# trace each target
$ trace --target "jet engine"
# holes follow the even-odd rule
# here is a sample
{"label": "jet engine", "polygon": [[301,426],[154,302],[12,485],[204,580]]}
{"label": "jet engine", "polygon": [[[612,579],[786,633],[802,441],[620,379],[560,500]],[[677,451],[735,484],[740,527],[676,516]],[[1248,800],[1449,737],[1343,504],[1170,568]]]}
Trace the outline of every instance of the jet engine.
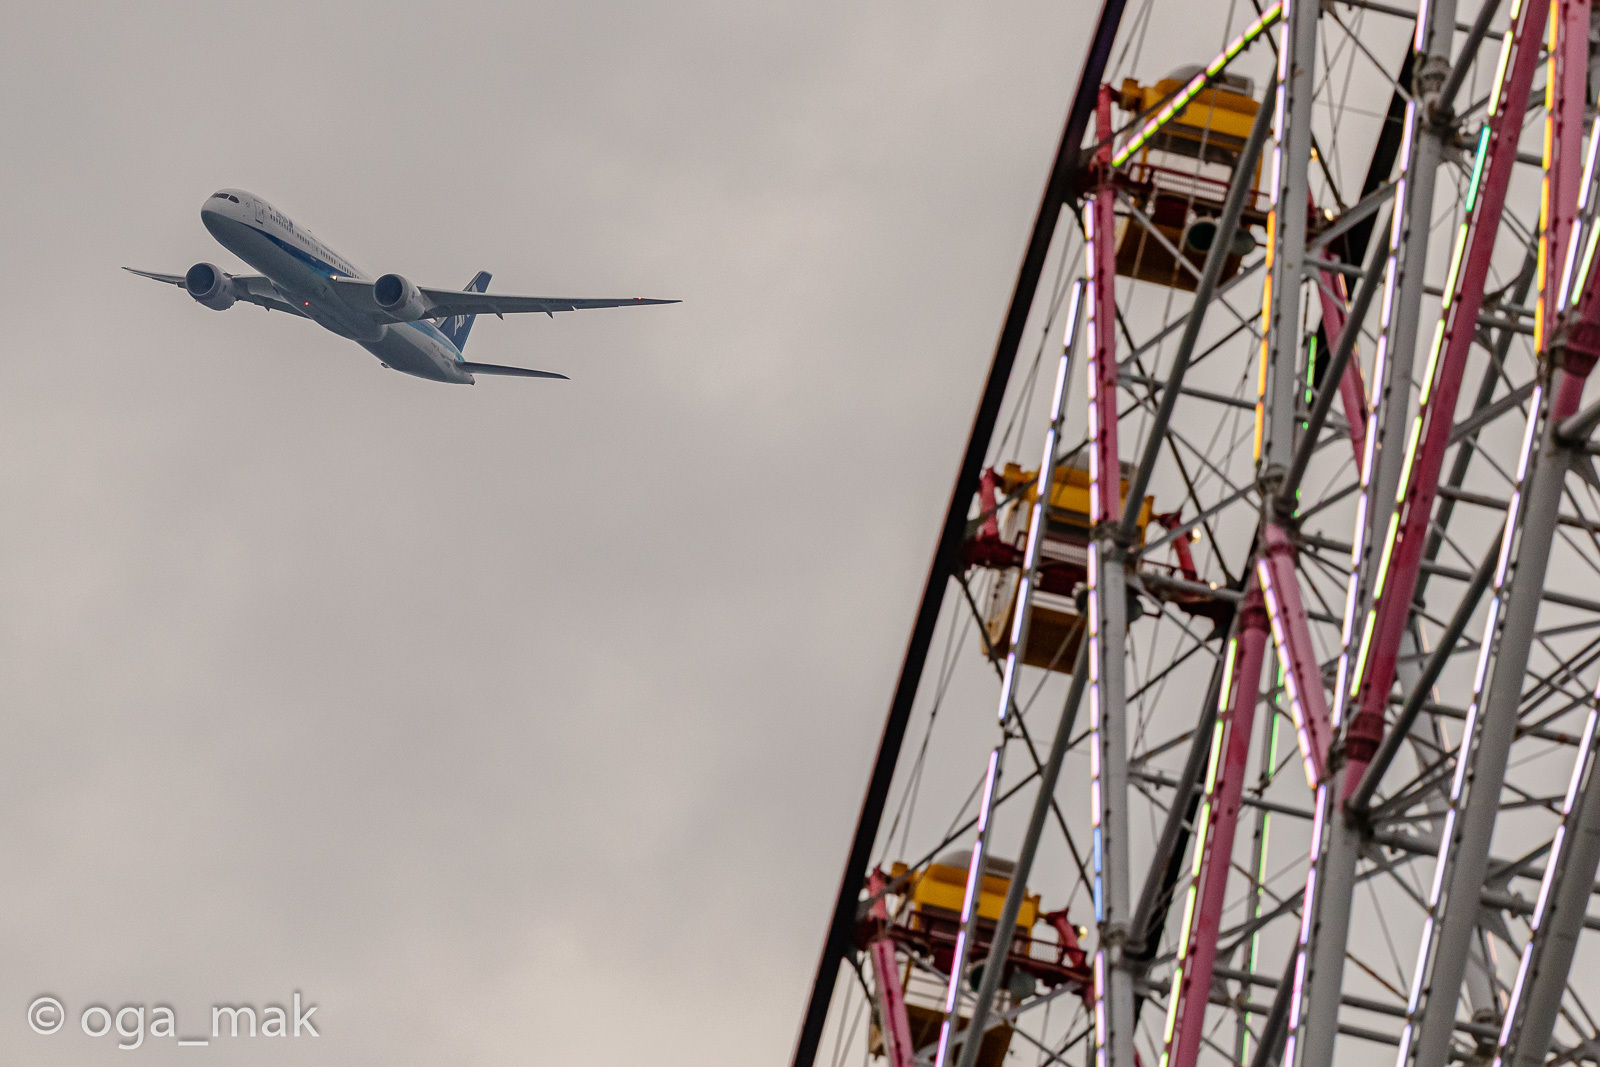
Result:
{"label": "jet engine", "polygon": [[375,302],[391,318],[398,322],[416,321],[427,316],[431,308],[416,286],[402,276],[390,273],[377,279],[372,290]]}
{"label": "jet engine", "polygon": [[184,285],[189,294],[199,303],[211,309],[220,311],[228,309],[236,302],[237,298],[231,279],[213,264],[202,262],[190,267],[184,278]]}

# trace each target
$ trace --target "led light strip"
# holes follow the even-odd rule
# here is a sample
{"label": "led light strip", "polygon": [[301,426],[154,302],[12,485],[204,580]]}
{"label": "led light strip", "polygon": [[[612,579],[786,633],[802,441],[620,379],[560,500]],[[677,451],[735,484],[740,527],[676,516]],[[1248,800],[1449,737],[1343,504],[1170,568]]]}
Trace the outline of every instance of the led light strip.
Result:
{"label": "led light strip", "polygon": [[[1078,316],[1085,282],[1081,280],[1073,284],[1050,410],[1050,418],[1042,453],[1018,589],[1014,604],[1009,648],[1003,674],[998,719],[1003,731],[1007,725],[1031,610],[1035,574],[1051,494]],[[962,927],[955,948],[945,1002],[945,1014],[935,1061],[936,1067],[943,1067],[948,1051],[949,1038],[969,946],[966,935],[969,918],[980,897],[986,834],[1001,765],[1002,746],[991,752],[979,808],[977,826],[961,914]]]}
{"label": "led light strip", "polygon": [[1258,365],[1257,398],[1254,413],[1253,458],[1258,464],[1261,458],[1265,425],[1265,399],[1267,387],[1273,292],[1273,282],[1285,121],[1285,108],[1290,26],[1288,20],[1291,0],[1285,0],[1279,7],[1285,25],[1280,34],[1277,71],[1274,86],[1267,91],[1273,103],[1273,146],[1269,209],[1266,231]]}
{"label": "led light strip", "polygon": [[[1399,257],[1404,243],[1410,157],[1417,125],[1415,102],[1408,102],[1399,160],[1399,168],[1391,226],[1378,340],[1374,356],[1373,392],[1369,399],[1368,425],[1361,467],[1344,617],[1341,633],[1341,649],[1335,676],[1334,699],[1330,707],[1330,726],[1336,730],[1342,724],[1346,694],[1351,691],[1351,653],[1356,614],[1359,608],[1360,565],[1366,551],[1366,532],[1379,427],[1386,390],[1384,385],[1386,365],[1399,272]],[[1368,609],[1365,633],[1370,634],[1376,612]],[[1366,647],[1364,642],[1359,660],[1364,664]],[[1347,324],[1347,328],[1359,328],[1359,324]]]}
{"label": "led light strip", "polygon": [[[1304,892],[1283,1061],[1286,1067],[1294,1065],[1307,963],[1307,954],[1322,828],[1326,815],[1328,789],[1318,781],[1302,699],[1290,659],[1283,617],[1265,554],[1257,560],[1257,572],[1307,779],[1316,796],[1308,869]],[[1262,343],[1260,347],[1255,429],[1255,460],[1260,463],[1264,430],[1272,277],[1271,264],[1279,202],[1288,75],[1290,11],[1285,3],[1285,28],[1280,40],[1277,102],[1274,120],[1275,145],[1273,159],[1272,202],[1267,235],[1267,274],[1263,294]],[[1382,328],[1375,353],[1373,382],[1382,383],[1397,274],[1397,260],[1408,183],[1406,177],[1416,122],[1415,103],[1408,102],[1399,161],[1399,168],[1382,309]],[[1361,533],[1366,513],[1381,404],[1378,397],[1369,398],[1367,431],[1361,466],[1361,483],[1352,560],[1360,560]],[[1349,617],[1356,595],[1354,566],[1348,591],[1344,647],[1348,647]],[[1339,725],[1339,703],[1332,712],[1332,728]],[[1360,323],[1349,322],[1346,329],[1360,329]],[[1345,656],[1341,654],[1340,673],[1342,677]]]}
{"label": "led light strip", "polygon": [[1304,996],[1309,954],[1309,941],[1316,900],[1316,883],[1323,830],[1328,814],[1330,791],[1325,783],[1316,787],[1311,838],[1311,861],[1308,867],[1301,905],[1302,915],[1295,948],[1295,966],[1293,974],[1284,1053],[1281,1063],[1288,1067],[1293,1065]]}
{"label": "led light strip", "polygon": [[1590,210],[1591,196],[1596,160],[1596,150],[1600,145],[1600,116],[1591,128],[1589,148],[1582,181],[1580,185],[1578,217],[1569,244],[1569,274],[1574,251],[1580,242],[1586,219],[1590,222],[1589,236],[1577,275],[1571,287],[1567,289],[1567,278],[1563,279],[1563,303],[1574,307],[1578,304],[1591,268],[1600,234],[1600,226],[1594,226]]}
{"label": "led light strip", "polygon": [[[1335,727],[1344,719],[1346,696],[1360,691],[1371,652],[1379,606],[1383,596],[1412,479],[1417,470],[1422,432],[1438,382],[1439,364],[1456,299],[1460,296],[1461,269],[1473,229],[1496,117],[1504,103],[1505,83],[1516,33],[1504,35],[1488,100],[1486,120],[1480,127],[1461,221],[1458,225],[1441,300],[1441,306],[1424,369],[1418,407],[1408,433],[1394,505],[1380,549],[1370,606],[1364,620],[1352,669],[1348,654],[1355,627],[1353,615],[1358,607],[1359,548],[1353,551],[1341,653],[1331,713]],[[1364,534],[1365,501],[1372,473],[1364,465],[1356,542],[1359,547]],[[1513,0],[1510,17],[1514,28],[1521,13],[1522,0]],[[1387,299],[1392,298],[1393,285],[1386,286],[1385,328],[1390,314]],[[1391,237],[1390,270],[1395,265],[1395,237]],[[1381,386],[1381,376],[1373,380]]]}
{"label": "led light strip", "polygon": [[1320,779],[1314,753],[1315,749],[1308,725],[1308,716],[1299,688],[1299,681],[1294,670],[1287,629],[1267,558],[1257,560],[1257,573],[1266,607],[1275,649],[1283,676],[1283,683],[1296,733],[1308,787],[1314,791],[1319,787]]}
{"label": "led light strip", "polygon": [[1445,815],[1433,879],[1427,903],[1427,912],[1407,1006],[1407,1018],[1400,1037],[1397,1067],[1403,1067],[1409,1055],[1419,1016],[1419,1007],[1431,957],[1446,872],[1452,858],[1454,825],[1462,813],[1466,772],[1470,762],[1494,638],[1505,605],[1507,572],[1527,477],[1530,457],[1541,410],[1543,387],[1536,385],[1530,398],[1530,410],[1517,467],[1516,487],[1509,500],[1499,556],[1493,582],[1493,596],[1490,602],[1474,678],[1473,697],[1466,713],[1449,796],[1450,805]]}
{"label": "led light strip", "polygon": [[1561,17],[1558,5],[1548,20],[1548,50],[1544,132],[1544,143],[1541,165],[1541,180],[1538,253],[1536,279],[1540,296],[1535,306],[1533,345],[1535,352],[1542,352],[1548,313],[1547,288],[1550,250],[1551,210],[1551,169],[1555,140],[1555,95],[1558,82],[1558,40]]}
{"label": "led light strip", "polygon": [[1121,166],[1170,120],[1178,114],[1241,52],[1282,16],[1287,4],[1281,0],[1268,9],[1238,36],[1200,73],[1196,75],[1112,157],[1112,166]]}
{"label": "led light strip", "polygon": [[[1262,810],[1260,814],[1257,853],[1250,911],[1247,921],[1253,922],[1260,917],[1261,898],[1260,889],[1268,880],[1267,867],[1270,844],[1270,811]],[[1264,781],[1259,785],[1257,795],[1261,795],[1274,779],[1273,772],[1277,765],[1281,716],[1275,703],[1268,707],[1271,723],[1266,756],[1263,766]],[[1258,969],[1261,931],[1258,927],[1251,935],[1248,970],[1253,973]],[[1247,1025],[1253,1013],[1245,1009],[1244,1016],[1247,1026],[1242,1038],[1241,1051],[1248,1052],[1252,1038]]]}
{"label": "led light strip", "polygon": [[1168,1067],[1171,1053],[1187,958],[1193,931],[1192,927],[1203,861],[1211,825],[1211,814],[1214,803],[1218,772],[1231,699],[1232,682],[1238,649],[1238,640],[1231,636],[1226,647],[1223,678],[1218,697],[1218,715],[1213,727],[1210,756],[1205,781],[1203,797],[1194,834],[1194,847],[1190,883],[1186,895],[1175,969],[1170,982],[1170,991],[1159,1067]]}
{"label": "led light strip", "polygon": [[991,750],[980,803],[977,826],[977,838],[972,852],[960,920],[961,925],[956,938],[935,1063],[940,1067],[945,1063],[968,947],[968,928],[978,900],[982,880],[983,845],[1000,765],[1001,748]]}
{"label": "led light strip", "polygon": [[1061,355],[1052,396],[1050,421],[1047,430],[1036,483],[1036,499],[1031,510],[1028,536],[1025,546],[1010,635],[1010,645],[1004,670],[998,719],[1002,728],[1008,723],[1021,649],[1025,640],[1040,546],[1046,524],[1046,513],[1053,490],[1054,473],[1072,350],[1084,283],[1081,279],[1072,288]]}
{"label": "led light strip", "polygon": [[1557,298],[1557,307],[1566,307],[1569,303],[1574,307],[1578,302],[1593,254],[1593,235],[1591,234],[1590,250],[1584,255],[1583,270],[1573,287],[1573,270],[1577,260],[1577,250],[1581,243],[1591,196],[1591,185],[1595,163],[1595,150],[1600,141],[1595,135],[1600,132],[1600,115],[1591,127],[1589,146],[1579,190],[1577,211],[1574,218],[1573,227],[1568,239],[1563,272]]}
{"label": "led light strip", "polygon": [[1593,703],[1587,719],[1562,808],[1562,823],[1558,826],[1550,850],[1540,890],[1530,922],[1532,934],[1524,946],[1515,982],[1506,1008],[1503,1026],[1499,1036],[1493,1067],[1501,1067],[1520,1016],[1521,1002],[1537,938],[1537,934],[1543,921],[1558,869],[1570,817],[1585,770],[1590,766],[1595,755],[1593,745],[1597,723],[1600,718],[1600,686],[1597,687]]}
{"label": "led light strip", "polygon": [[[1530,397],[1529,412],[1519,455],[1514,488],[1508,503],[1490,601],[1473,682],[1473,695],[1465,716],[1432,883],[1396,1061],[1397,1067],[1404,1067],[1410,1054],[1435,939],[1445,879],[1453,861],[1455,824],[1464,813],[1467,771],[1474,747],[1495,634],[1506,606],[1508,570],[1528,479],[1531,456],[1542,411],[1544,385],[1536,384]],[[1551,166],[1555,145],[1554,112],[1560,14],[1553,10],[1548,18],[1549,38],[1545,133],[1542,162],[1540,229],[1537,259],[1539,298],[1535,307],[1534,350],[1542,352],[1549,281]]]}
{"label": "led light strip", "polygon": [[1323,830],[1329,814],[1331,794],[1325,777],[1319,774],[1313,755],[1314,750],[1307,726],[1307,716],[1290,652],[1286,628],[1267,557],[1257,560],[1257,570],[1280,668],[1280,675],[1299,742],[1307,781],[1315,796],[1312,831],[1309,841],[1308,867],[1301,908],[1302,919],[1295,948],[1295,963],[1283,1063],[1291,1067],[1297,1040],[1309,961],[1309,942],[1316,901],[1316,882],[1323,850]]}
{"label": "led light strip", "polygon": [[[1087,657],[1089,674],[1088,695],[1090,727],[1090,806],[1091,810],[1094,913],[1097,925],[1104,921],[1104,863],[1101,771],[1104,753],[1101,727],[1100,660],[1100,620],[1098,582],[1099,565],[1098,542],[1091,538],[1087,547],[1086,580],[1087,593],[1086,616],[1089,646]],[[1088,419],[1091,523],[1099,520],[1101,487],[1098,339],[1097,299],[1089,299],[1086,333]],[[1106,1011],[1107,980],[1105,947],[1097,941],[1093,971],[1093,1000],[1096,1059],[1097,1067],[1106,1067],[1107,1030]],[[1087,252],[1087,280],[1092,292],[1096,282],[1096,243],[1095,214],[1093,210],[1084,212]]]}
{"label": "led light strip", "polygon": [[[1115,522],[1120,514],[1120,464],[1117,445],[1115,326],[1111,318],[1114,310],[1114,231],[1110,188],[1101,186],[1085,215],[1086,225],[1087,283],[1090,293],[1086,323],[1090,520],[1094,526]],[[1090,723],[1091,810],[1095,916],[1098,936],[1094,960],[1093,999],[1096,1065],[1106,1067],[1110,1029],[1108,1003],[1109,964],[1104,926],[1108,910],[1106,878],[1106,795],[1102,772],[1108,762],[1104,715],[1107,710],[1101,683],[1103,647],[1100,569],[1103,562],[1099,539],[1091,538],[1087,547],[1086,564],[1088,695]],[[1102,137],[1110,137],[1111,90],[1101,87],[1097,118]],[[1102,165],[1109,170],[1112,147],[1106,139],[1099,148]]]}

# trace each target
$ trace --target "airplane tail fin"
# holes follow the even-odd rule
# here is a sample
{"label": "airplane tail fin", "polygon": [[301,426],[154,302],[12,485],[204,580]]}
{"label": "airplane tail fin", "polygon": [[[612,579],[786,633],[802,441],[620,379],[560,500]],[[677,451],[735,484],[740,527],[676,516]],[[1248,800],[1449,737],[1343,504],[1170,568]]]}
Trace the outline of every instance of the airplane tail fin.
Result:
{"label": "airplane tail fin", "polygon": [[[439,329],[456,348],[458,352],[463,350],[476,315],[456,315],[439,322]],[[465,287],[463,291],[480,293],[486,292],[491,276],[489,272],[479,271]]]}

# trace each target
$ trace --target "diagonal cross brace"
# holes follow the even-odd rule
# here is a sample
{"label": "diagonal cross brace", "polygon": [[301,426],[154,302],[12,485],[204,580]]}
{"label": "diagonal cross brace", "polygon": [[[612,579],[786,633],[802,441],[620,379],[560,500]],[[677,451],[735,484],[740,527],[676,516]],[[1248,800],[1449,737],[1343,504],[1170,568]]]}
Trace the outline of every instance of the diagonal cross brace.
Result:
{"label": "diagonal cross brace", "polygon": [[1550,387],[1535,389],[1504,535],[1474,691],[1452,781],[1446,833],[1442,840],[1397,1063],[1401,1067],[1414,1032],[1416,1067],[1446,1067],[1451,1054],[1455,1005],[1466,974],[1468,949],[1481,914],[1479,900],[1519,714],[1526,673],[1571,454],[1554,430],[1578,408],[1586,378],[1594,364],[1589,325],[1599,305],[1592,290],[1584,292],[1583,306],[1569,327],[1559,315],[1568,278],[1562,266],[1578,208],[1590,0],[1560,0],[1550,27],[1549,115],[1545,124],[1544,229],[1540,236],[1540,302],[1534,336],[1541,349],[1541,380]]}
{"label": "diagonal cross brace", "polygon": [[1286,530],[1271,520],[1264,525],[1263,549],[1256,568],[1269,620],[1273,640],[1284,675],[1284,682],[1309,787],[1314,791],[1326,780],[1329,745],[1332,734],[1322,673],[1311,638],[1295,565],[1296,550]]}
{"label": "diagonal cross brace", "polygon": [[[1360,464],[1364,451],[1369,413],[1366,390],[1358,359],[1348,359],[1338,382],[1340,400],[1343,407],[1356,462]],[[1348,325],[1348,297],[1343,276],[1323,270],[1317,290],[1321,301],[1323,322],[1329,354],[1336,352],[1342,332]],[[1357,322],[1353,328],[1360,329]]]}
{"label": "diagonal cross brace", "polygon": [[1238,618],[1238,636],[1229,642],[1228,676],[1224,677],[1219,697],[1222,712],[1215,724],[1203,799],[1196,824],[1194,870],[1183,910],[1187,924],[1181,931],[1160,1067],[1194,1067],[1203,1043],[1205,1016],[1213,981],[1222,915],[1259,693],[1268,624],[1258,581],[1252,576]]}
{"label": "diagonal cross brace", "polygon": [[1365,767],[1382,739],[1386,702],[1395,677],[1400,639],[1408,622],[1426,548],[1429,525],[1466,364],[1484,301],[1485,287],[1534,74],[1537,70],[1550,0],[1529,0],[1514,34],[1506,43],[1512,54],[1503,82],[1492,93],[1490,117],[1479,134],[1467,204],[1467,217],[1457,232],[1440,320],[1436,328],[1423,377],[1424,384],[1409,440],[1398,503],[1389,523],[1377,572],[1373,608],[1366,621],[1355,673],[1359,681],[1346,738],[1345,798],[1359,785]]}

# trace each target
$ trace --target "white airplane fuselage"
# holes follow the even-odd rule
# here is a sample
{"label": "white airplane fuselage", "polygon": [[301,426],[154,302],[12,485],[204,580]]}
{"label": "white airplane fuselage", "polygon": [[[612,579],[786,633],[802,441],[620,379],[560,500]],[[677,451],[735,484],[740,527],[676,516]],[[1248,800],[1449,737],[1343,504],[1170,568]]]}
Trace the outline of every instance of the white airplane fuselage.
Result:
{"label": "white airplane fuselage", "polygon": [[355,341],[389,367],[418,377],[448,383],[473,384],[473,376],[462,367],[463,354],[432,321],[389,322],[349,306],[335,290],[331,280],[341,278],[370,281],[368,276],[261,198],[239,189],[226,189],[208,199],[201,208],[202,223],[220,244],[264,275],[296,311],[338,335]]}

